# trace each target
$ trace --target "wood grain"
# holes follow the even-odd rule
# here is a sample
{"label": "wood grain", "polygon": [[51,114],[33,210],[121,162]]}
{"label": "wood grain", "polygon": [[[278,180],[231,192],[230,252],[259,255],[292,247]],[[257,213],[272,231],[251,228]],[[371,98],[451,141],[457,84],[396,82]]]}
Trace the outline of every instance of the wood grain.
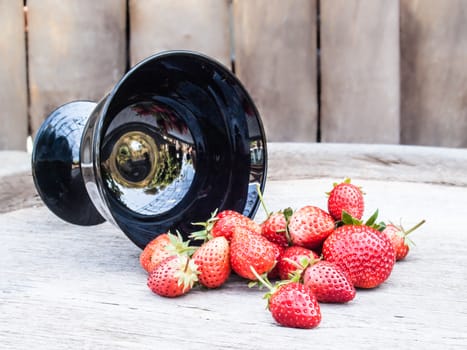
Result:
{"label": "wood grain", "polygon": [[462,0],[429,1],[401,0],[401,92],[403,96],[401,107],[401,143],[455,147],[467,147],[467,34],[467,2]]}
{"label": "wood grain", "polygon": [[331,178],[344,179],[345,177],[371,179],[383,179],[395,181],[442,184],[461,186],[467,186],[467,154],[464,149],[436,147],[393,145],[321,143],[317,144],[293,143],[274,143],[267,145],[270,155],[268,163],[268,178],[276,180],[312,178]]}
{"label": "wood grain", "polygon": [[0,180],[0,213],[10,212],[24,208],[44,205],[38,195],[34,186],[31,170],[31,157],[28,153],[19,151],[0,151]]}
{"label": "wood grain", "polygon": [[204,53],[218,60],[230,68],[230,44],[228,0],[174,0],[170,1],[160,0],[129,0],[131,34],[130,39],[130,56],[132,65],[149,56],[165,50],[192,50]]}
{"label": "wood grain", "polygon": [[[107,224],[88,229],[63,223],[44,208],[31,208],[0,215],[0,225],[3,229],[0,250],[0,339],[3,349],[165,349],[249,349],[253,343],[255,349],[301,348],[315,344],[324,349],[333,348],[385,349],[396,348],[451,349],[465,349],[467,342],[465,329],[467,310],[464,294],[467,284],[467,270],[458,267],[467,265],[467,251],[464,232],[460,229],[466,208],[459,201],[467,196],[467,188],[402,182],[353,180],[365,189],[367,213],[379,207],[382,219],[403,220],[407,227],[424,217],[428,222],[413,235],[416,244],[406,261],[396,264],[388,281],[375,290],[359,290],[355,299],[347,305],[321,304],[323,319],[319,327],[313,330],[299,330],[277,326],[265,308],[264,290],[248,289],[245,282],[233,276],[224,287],[212,291],[196,289],[184,297],[173,299],[161,298],[151,293],[146,286],[146,276],[138,265],[139,250],[117,229]],[[319,180],[269,181],[265,194],[271,210],[282,208],[284,204],[296,207],[310,203],[323,207],[330,182]],[[265,218],[260,212],[256,220]]]}
{"label": "wood grain", "polygon": [[[463,149],[450,148],[394,145],[329,144],[317,143],[268,143],[268,181],[308,179],[335,179],[340,180],[346,177],[365,179],[379,179],[383,178],[387,180],[435,184],[444,184],[456,186],[467,186],[467,154]],[[2,151],[0,155],[0,161],[3,165],[0,169],[0,213],[26,208],[43,205],[35,190],[31,174],[30,157],[26,152]]]}
{"label": "wood grain", "polygon": [[316,47],[316,1],[302,0],[289,1],[275,0],[258,0],[252,1],[234,0],[234,39],[236,72],[252,96],[261,114],[267,136],[269,141],[317,141],[317,86]]}
{"label": "wood grain", "polygon": [[31,105],[30,109],[32,130],[34,134],[48,114],[62,104],[75,100],[85,100],[98,101],[108,93],[114,85],[123,75],[126,63],[126,44],[125,37],[126,9],[125,0],[107,0],[95,1],[89,0],[72,2],[52,0],[28,0],[29,40],[29,61]]}
{"label": "wood grain", "polygon": [[26,140],[28,132],[27,82],[26,75],[26,49],[24,23],[23,1],[0,1],[0,55],[1,59],[0,68],[0,150],[26,150]]}
{"label": "wood grain", "polygon": [[328,0],[320,2],[321,68],[321,130],[322,140],[326,142],[399,143],[399,105],[400,101],[399,84],[399,2],[390,0]]}

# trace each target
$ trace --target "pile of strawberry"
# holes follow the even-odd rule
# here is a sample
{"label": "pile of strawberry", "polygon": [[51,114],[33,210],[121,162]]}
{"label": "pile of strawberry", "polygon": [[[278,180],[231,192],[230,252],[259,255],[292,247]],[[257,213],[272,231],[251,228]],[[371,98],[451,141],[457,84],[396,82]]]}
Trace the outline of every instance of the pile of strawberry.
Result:
{"label": "pile of strawberry", "polygon": [[[166,297],[175,297],[185,294],[196,285],[217,289],[227,281],[232,271],[249,282],[250,286],[257,284],[268,287],[268,307],[273,317],[280,325],[299,328],[314,328],[322,321],[319,303],[347,303],[356,296],[356,288],[374,288],[388,279],[396,261],[404,258],[409,250],[408,234],[421,225],[423,221],[407,232],[400,225],[377,223],[377,211],[366,222],[362,221],[365,204],[362,190],[347,179],[335,185],[328,194],[328,212],[311,204],[294,211],[290,208],[274,213],[268,213],[267,219],[260,224],[237,212],[228,210],[213,214],[207,222],[197,223],[202,229],[191,234],[190,239],[203,241],[200,246],[192,246],[189,241],[184,241],[181,236],[168,233],[161,234],[148,244],[140,255],[140,263],[148,273],[147,285],[154,293]],[[272,279],[277,280],[275,284],[270,283]]]}

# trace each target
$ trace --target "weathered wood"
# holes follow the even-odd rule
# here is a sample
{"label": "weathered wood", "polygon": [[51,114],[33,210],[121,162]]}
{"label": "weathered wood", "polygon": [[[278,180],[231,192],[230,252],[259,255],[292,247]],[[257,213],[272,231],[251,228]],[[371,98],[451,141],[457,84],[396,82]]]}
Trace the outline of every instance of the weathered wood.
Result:
{"label": "weathered wood", "polygon": [[0,113],[0,150],[25,150],[28,129],[27,86],[26,70],[25,37],[24,22],[23,1],[18,0],[14,1],[0,1],[0,55],[1,59],[0,68],[0,104],[1,108]]}
{"label": "weathered wood", "polygon": [[[467,154],[464,150],[452,148],[388,145],[334,144],[312,143],[268,143],[268,150],[269,155],[268,164],[268,181],[327,178],[342,179],[346,177],[365,179],[379,179],[383,178],[393,181],[399,181],[467,186]],[[30,162],[30,156],[24,152],[4,152],[0,153],[0,213],[34,206],[43,205],[36,193],[31,175]]]}
{"label": "weathered wood", "polygon": [[467,147],[467,34],[467,2],[462,0],[451,0],[441,1],[431,0],[425,1],[401,0],[401,92],[403,97],[401,105],[401,143],[455,147]]}
{"label": "weathered wood", "polygon": [[327,0],[320,2],[321,72],[321,133],[323,142],[395,143],[399,142],[399,2],[391,0]]}
{"label": "weathered wood", "polygon": [[447,184],[461,186],[467,186],[467,152],[463,149],[435,147],[367,144],[341,144],[325,143],[315,144],[293,143],[271,143],[269,147],[268,178],[276,180],[308,178],[327,178],[331,177],[341,179],[345,177],[355,177],[369,179],[380,179],[423,183]]}
{"label": "weathered wood", "polygon": [[261,114],[267,136],[269,141],[316,141],[317,135],[317,77],[316,54],[316,0],[302,0],[287,1],[277,0],[259,0],[253,1],[233,0],[234,26],[234,39],[236,72],[252,96]]}
{"label": "weathered wood", "polygon": [[129,0],[130,20],[130,52],[132,65],[152,54],[167,50],[192,50],[204,53],[218,60],[230,68],[230,41],[228,0],[174,0],[170,1],[160,0]]}
{"label": "weathered wood", "polygon": [[45,117],[58,106],[73,100],[87,100],[98,101],[111,89],[124,73],[126,62],[126,40],[125,36],[126,20],[126,0],[102,0],[98,1],[88,0],[71,2],[52,0],[28,0],[30,93],[31,99],[30,113],[33,133],[38,129]]}
{"label": "weathered wood", "polygon": [[[413,183],[355,180],[366,192],[367,213],[379,207],[382,219],[403,220],[407,227],[424,217],[428,222],[412,236],[417,243],[405,262],[397,263],[388,281],[375,290],[359,290],[355,299],[347,305],[321,304],[323,319],[319,327],[313,331],[278,327],[265,309],[264,290],[248,289],[245,282],[235,277],[219,290],[195,290],[183,297],[174,299],[161,298],[151,293],[146,286],[146,276],[138,264],[139,250],[118,230],[107,223],[92,229],[65,224],[44,208],[33,208],[0,215],[3,242],[0,246],[0,341],[3,349],[101,349],[218,349],[222,348],[235,349],[268,349],[303,348],[315,344],[324,349],[333,348],[383,349],[402,348],[441,349],[465,349],[467,345],[465,329],[467,310],[464,293],[467,286],[467,270],[459,267],[467,265],[467,248],[462,223],[466,211],[461,199],[467,197],[467,188]],[[270,181],[264,194],[272,211],[287,205],[295,207],[310,203],[323,207],[330,181],[316,180]]]}
{"label": "weathered wood", "polygon": [[0,151],[0,213],[10,212],[18,209],[44,205],[36,192],[33,182],[31,171],[31,158],[28,153],[19,151]]}

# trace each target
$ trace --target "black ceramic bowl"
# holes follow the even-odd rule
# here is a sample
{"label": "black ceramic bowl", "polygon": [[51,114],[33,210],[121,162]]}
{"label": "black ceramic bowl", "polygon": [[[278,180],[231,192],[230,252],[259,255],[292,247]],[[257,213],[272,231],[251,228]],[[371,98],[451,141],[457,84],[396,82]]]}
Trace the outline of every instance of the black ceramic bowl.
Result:
{"label": "black ceramic bowl", "polygon": [[212,59],[198,53],[183,51],[168,51],[149,57],[132,68],[119,82],[110,93],[97,104],[83,101],[69,103],[55,110],[44,123],[35,138],[32,164],[34,181],[41,197],[53,212],[66,221],[81,225],[98,224],[105,219],[114,223],[139,247],[143,247],[152,239],[163,232],[179,230],[186,238],[193,229],[192,222],[205,221],[214,210],[234,209],[252,218],[260,204],[256,187],[264,188],[267,165],[266,139],[259,114],[250,96],[237,78],[224,66]]}

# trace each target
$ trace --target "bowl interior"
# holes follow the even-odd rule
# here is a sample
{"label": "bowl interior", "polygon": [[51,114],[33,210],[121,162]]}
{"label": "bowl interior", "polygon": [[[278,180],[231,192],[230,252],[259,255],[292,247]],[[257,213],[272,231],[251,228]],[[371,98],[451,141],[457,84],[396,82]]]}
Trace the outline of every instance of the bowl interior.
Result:
{"label": "bowl interior", "polygon": [[102,111],[99,148],[100,180],[106,202],[115,221],[134,243],[143,248],[155,236],[170,230],[178,230],[185,237],[195,229],[191,223],[207,220],[214,210],[234,209],[252,218],[259,204],[256,186],[264,187],[267,165],[266,140],[260,117],[251,98],[236,77],[226,68],[210,58],[192,52],[168,52],[147,58],[130,70],[110,94]]}

